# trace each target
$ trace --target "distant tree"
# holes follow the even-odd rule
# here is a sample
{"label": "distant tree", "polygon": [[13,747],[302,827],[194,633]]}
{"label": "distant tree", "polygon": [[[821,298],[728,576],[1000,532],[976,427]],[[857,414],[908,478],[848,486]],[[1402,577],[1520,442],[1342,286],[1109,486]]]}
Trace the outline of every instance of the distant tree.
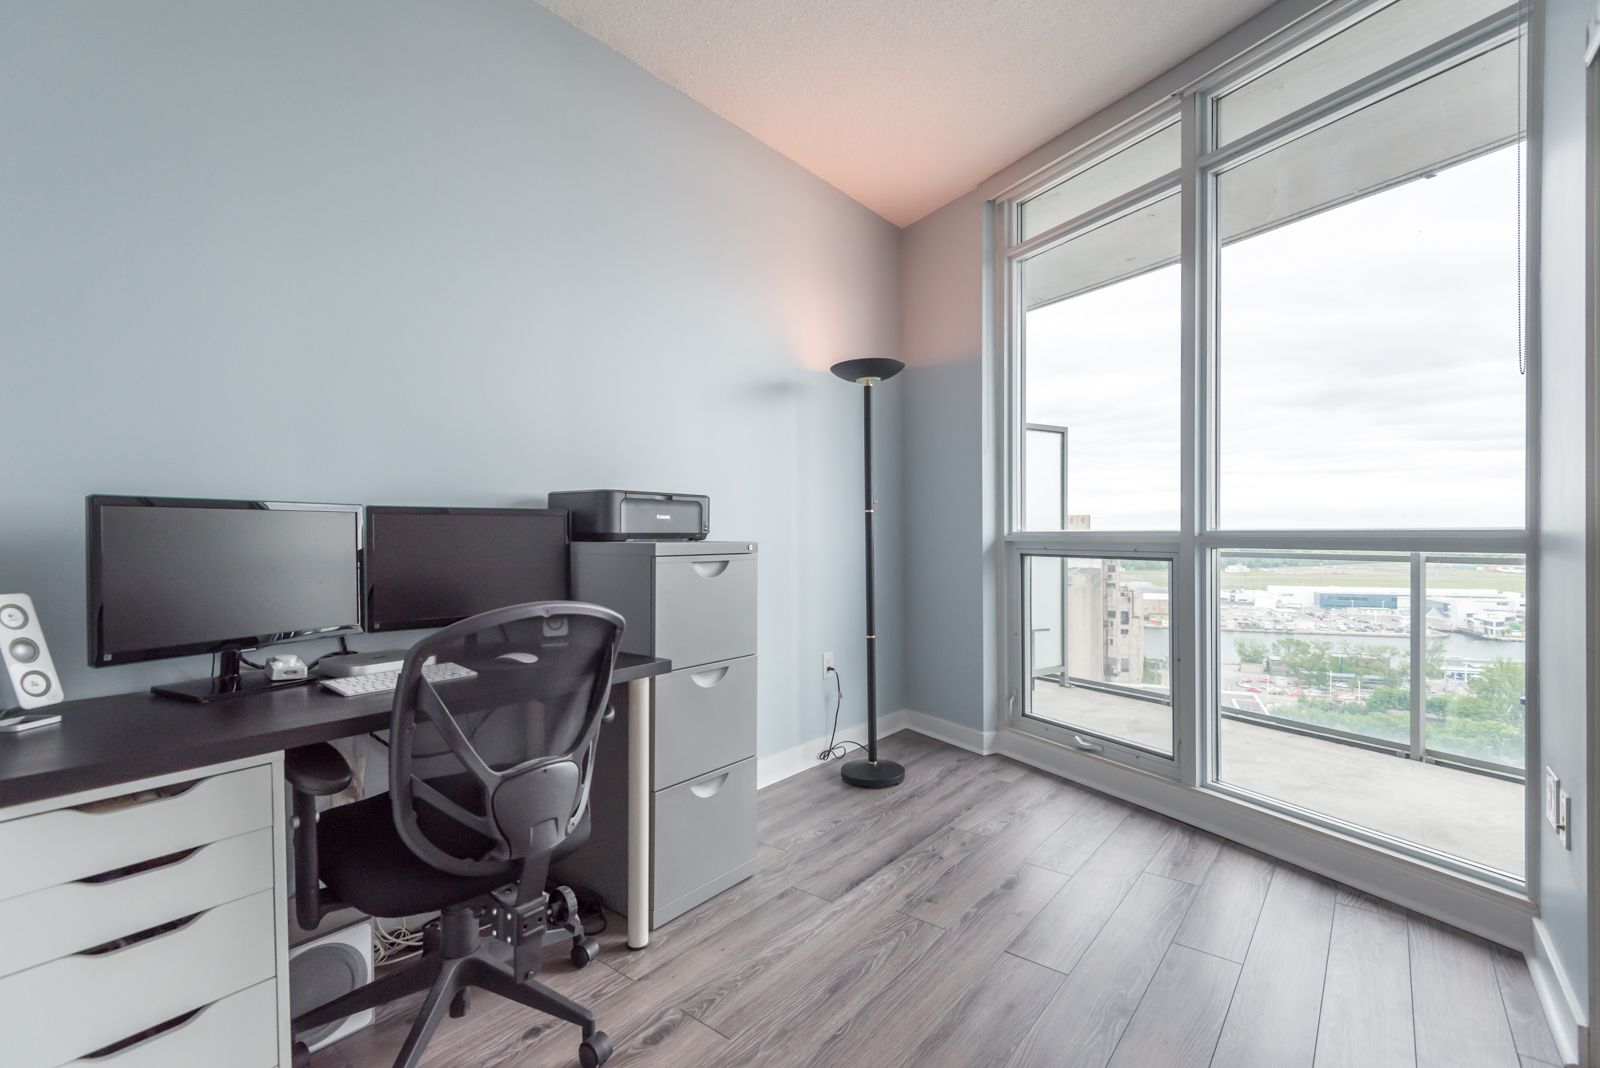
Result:
{"label": "distant tree", "polygon": [[1268,646],[1263,642],[1252,639],[1241,639],[1235,642],[1235,649],[1241,663],[1262,663],[1268,655]]}
{"label": "distant tree", "polygon": [[1408,711],[1410,707],[1410,690],[1394,687],[1381,687],[1372,691],[1367,697],[1365,703],[1368,712]]}
{"label": "distant tree", "polygon": [[1456,699],[1454,712],[1461,718],[1487,721],[1491,720],[1518,725],[1523,724],[1524,712],[1521,700],[1525,692],[1526,668],[1524,662],[1498,657],[1489,663],[1478,676],[1468,680],[1468,694]]}
{"label": "distant tree", "polygon": [[1442,636],[1433,638],[1428,641],[1425,657],[1425,670],[1427,678],[1443,678],[1444,670],[1446,639]]}
{"label": "distant tree", "polygon": [[1283,663],[1291,675],[1302,682],[1313,685],[1327,682],[1327,673],[1331,670],[1329,656],[1332,646],[1330,642],[1313,642],[1295,638],[1282,638],[1272,644],[1272,656]]}

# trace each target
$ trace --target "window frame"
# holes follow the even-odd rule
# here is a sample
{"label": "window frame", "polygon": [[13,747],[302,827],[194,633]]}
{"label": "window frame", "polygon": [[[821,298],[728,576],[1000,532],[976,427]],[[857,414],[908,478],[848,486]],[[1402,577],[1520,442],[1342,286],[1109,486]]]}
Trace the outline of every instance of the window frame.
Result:
{"label": "window frame", "polygon": [[[1539,642],[1539,364],[1535,256],[1539,219],[1532,167],[1527,168],[1521,241],[1524,269],[1525,520],[1522,528],[1467,529],[1241,530],[1218,525],[1217,174],[1518,37],[1530,60],[1523,65],[1524,160],[1538,159],[1538,115],[1528,96],[1534,78],[1532,12],[1519,2],[1224,145],[1212,144],[1219,96],[1303,52],[1389,0],[1355,0],[1335,4],[1275,35],[1176,94],[1084,144],[991,200],[991,288],[997,520],[1002,580],[998,582],[998,726],[1076,750],[1070,731],[1026,715],[1023,556],[1159,557],[1171,561],[1171,632],[1174,753],[1170,762],[1110,740],[1093,756],[1345,838],[1384,857],[1425,867],[1429,873],[1536,900],[1538,864]],[[1450,556],[1484,553],[1516,554],[1526,559],[1527,681],[1524,879],[1507,878],[1471,863],[1230,786],[1217,778],[1220,712],[1216,674],[1220,551],[1226,549],[1364,550]],[[1023,526],[1025,375],[1021,261],[1176,189],[1181,195],[1180,520],[1176,531],[1029,531]],[[1181,125],[1181,167],[1023,241],[1021,203],[1176,120]]]}

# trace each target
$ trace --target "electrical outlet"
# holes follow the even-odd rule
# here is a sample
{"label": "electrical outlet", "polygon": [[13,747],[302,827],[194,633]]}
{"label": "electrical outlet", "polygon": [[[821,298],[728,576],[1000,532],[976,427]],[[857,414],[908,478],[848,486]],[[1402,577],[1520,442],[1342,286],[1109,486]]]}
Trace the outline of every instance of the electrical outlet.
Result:
{"label": "electrical outlet", "polygon": [[822,653],[823,677],[826,678],[834,671],[834,653],[831,651],[826,651]]}

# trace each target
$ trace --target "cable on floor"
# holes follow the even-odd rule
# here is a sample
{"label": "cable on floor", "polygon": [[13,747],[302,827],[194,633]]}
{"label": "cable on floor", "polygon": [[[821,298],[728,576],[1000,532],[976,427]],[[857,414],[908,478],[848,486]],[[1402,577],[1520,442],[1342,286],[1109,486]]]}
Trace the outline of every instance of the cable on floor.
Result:
{"label": "cable on floor", "polygon": [[867,747],[859,743],[851,741],[835,741],[842,702],[842,685],[839,672],[830,666],[828,672],[834,679],[836,686],[836,708],[828,745],[817,757],[820,762],[838,758],[842,759],[849,751],[848,747],[852,745],[865,751]]}

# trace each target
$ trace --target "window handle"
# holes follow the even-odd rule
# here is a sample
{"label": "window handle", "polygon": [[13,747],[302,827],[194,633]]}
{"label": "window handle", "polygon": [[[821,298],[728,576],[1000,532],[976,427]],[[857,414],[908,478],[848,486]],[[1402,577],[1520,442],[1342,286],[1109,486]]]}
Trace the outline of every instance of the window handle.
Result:
{"label": "window handle", "polygon": [[1087,739],[1080,735],[1073,734],[1073,743],[1075,747],[1081,750],[1091,752],[1102,752],[1104,748],[1103,746]]}

